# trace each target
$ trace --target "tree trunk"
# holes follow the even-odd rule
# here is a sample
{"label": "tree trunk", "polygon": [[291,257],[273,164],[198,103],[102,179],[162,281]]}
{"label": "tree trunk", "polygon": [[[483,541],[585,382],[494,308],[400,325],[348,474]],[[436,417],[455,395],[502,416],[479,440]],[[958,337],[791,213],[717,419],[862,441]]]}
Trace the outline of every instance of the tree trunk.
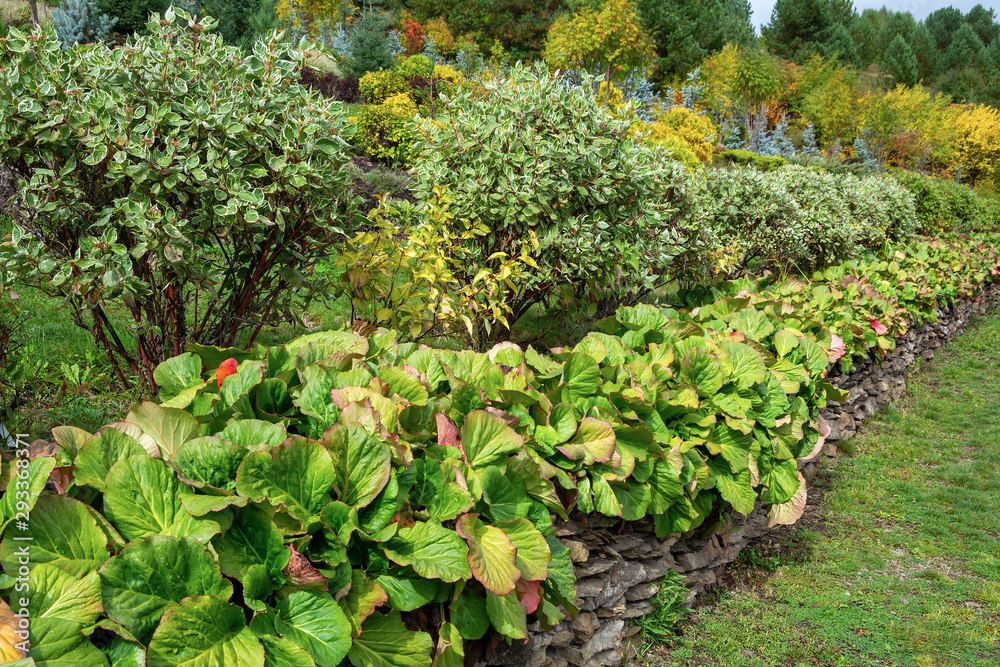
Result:
{"label": "tree trunk", "polygon": [[38,11],[37,0],[28,0],[30,9],[32,23],[33,27],[38,27],[40,24]]}

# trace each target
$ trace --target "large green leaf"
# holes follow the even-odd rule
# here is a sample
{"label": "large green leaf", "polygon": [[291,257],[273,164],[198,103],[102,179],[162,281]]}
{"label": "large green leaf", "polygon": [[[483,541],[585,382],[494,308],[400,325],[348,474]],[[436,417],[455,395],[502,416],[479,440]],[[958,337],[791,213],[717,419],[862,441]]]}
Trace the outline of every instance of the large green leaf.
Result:
{"label": "large green leaf", "polygon": [[392,366],[383,366],[378,369],[378,378],[388,385],[386,396],[398,395],[413,405],[418,406],[427,405],[429,394],[427,389],[416,375],[406,369]]}
{"label": "large green leaf", "polygon": [[399,568],[399,572],[394,568],[391,572],[377,575],[374,580],[386,591],[390,607],[399,611],[411,611],[419,608],[433,601],[437,596],[442,584],[439,580],[426,579],[407,569]]}
{"label": "large green leaf", "polygon": [[704,349],[695,347],[687,351],[681,361],[680,376],[682,380],[698,388],[700,395],[709,397],[717,393],[721,388],[725,381],[722,367],[718,357]]}
{"label": "large green leaf", "polygon": [[469,465],[474,468],[480,468],[493,464],[507,456],[521,450],[524,444],[522,438],[500,417],[481,410],[476,410],[467,415],[461,430],[462,447]]}
{"label": "large green leaf", "polygon": [[542,533],[537,530],[528,519],[521,518],[511,521],[494,524],[507,534],[516,549],[516,566],[521,572],[521,579],[539,581],[545,579],[547,575],[548,564],[552,556],[551,551]]}
{"label": "large green leaf", "polygon": [[683,496],[683,490],[678,471],[665,461],[654,461],[648,481],[651,497],[649,512],[654,515],[663,513]]}
{"label": "large green leaf", "polygon": [[[157,366],[153,374],[154,380],[160,388],[159,396],[160,402],[166,402],[182,394],[185,390],[202,382],[202,363],[200,357],[190,352],[186,352],[166,360]],[[182,408],[187,405],[177,405]]]}
{"label": "large green leaf", "polygon": [[748,338],[757,341],[761,341],[774,331],[774,327],[767,317],[765,313],[754,308],[745,308],[733,314],[729,319],[729,324],[734,330],[743,334]]}
{"label": "large green leaf", "polygon": [[439,629],[438,640],[435,651],[434,667],[464,667],[464,658],[465,658],[463,637],[457,628],[452,623],[444,622]]}
{"label": "large green leaf", "polygon": [[393,561],[401,565],[410,565],[419,575],[432,579],[439,579],[449,582],[467,579],[472,575],[467,561],[468,547],[461,537],[453,530],[445,528],[438,522],[433,520],[426,522],[416,522],[412,525],[401,529],[384,546],[385,553]]}
{"label": "large green leaf", "polygon": [[259,451],[273,448],[281,444],[286,438],[286,432],[284,426],[279,423],[275,424],[257,419],[240,419],[230,421],[223,430],[216,434],[217,437],[227,440],[251,451]]}
{"label": "large green leaf", "polygon": [[99,526],[94,512],[87,505],[65,496],[46,495],[39,498],[31,512],[27,532],[13,525],[7,528],[0,551],[4,572],[15,573],[24,558],[33,566],[43,563],[52,563],[61,569],[74,574],[84,574],[98,569],[110,555],[107,536]]}
{"label": "large green leaf", "polygon": [[8,484],[9,491],[4,493],[0,500],[0,531],[4,530],[8,524],[20,515],[29,515],[47,482],[50,475],[55,467],[56,459],[49,457],[35,459],[28,462],[26,468],[21,464],[14,464],[18,466],[11,472]]}
{"label": "large green leaf", "polygon": [[430,667],[432,644],[431,638],[427,633],[408,630],[401,620],[398,610],[385,615],[374,613],[363,622],[361,635],[351,644],[349,655],[351,663],[357,667]]}
{"label": "large green leaf", "polygon": [[556,448],[570,459],[576,461],[582,461],[585,467],[610,460],[614,452],[616,441],[614,430],[611,425],[606,422],[589,417],[586,417],[580,421],[577,431],[569,441]]}
{"label": "large green leaf", "polygon": [[531,500],[528,496],[525,484],[521,478],[509,471],[505,476],[495,465],[483,471],[481,478],[484,500],[490,507],[490,513],[496,521],[503,521],[512,520],[526,516],[531,507]]}
{"label": "large green leaf", "polygon": [[131,409],[125,420],[140,427],[144,433],[152,437],[159,448],[163,458],[169,459],[180,446],[197,435],[199,431],[199,425],[196,418],[190,413],[181,409],[163,407],[154,403],[147,401]]}
{"label": "large green leaf", "polygon": [[150,643],[147,658],[147,667],[264,667],[264,649],[248,627],[241,608],[231,604],[219,596],[189,597],[170,607],[164,615]]}
{"label": "large green leaf", "polygon": [[284,504],[289,514],[300,521],[307,522],[316,518],[324,506],[331,501],[330,490],[337,479],[330,454],[322,444],[297,437],[288,440],[282,445],[268,452],[251,453],[240,465],[236,480],[238,493],[258,502],[268,498],[273,504]]}
{"label": "large green leaf", "polygon": [[222,572],[227,576],[237,578],[243,577],[251,566],[259,564],[264,565],[269,573],[276,574],[281,572],[289,562],[290,550],[283,542],[282,535],[271,519],[262,511],[254,507],[245,507],[235,511],[234,519],[230,528],[223,534],[215,538],[213,542]]}
{"label": "large green leaf", "polygon": [[170,464],[178,473],[182,479],[197,487],[209,486],[232,491],[235,487],[235,478],[239,465],[247,455],[247,450],[233,443],[215,436],[196,437],[180,447],[170,460]]}
{"label": "large green leaf", "polygon": [[450,621],[457,627],[464,638],[471,640],[477,640],[484,636],[489,628],[489,618],[487,614],[486,601],[480,594],[465,586],[454,602],[450,606]]}
{"label": "large green leaf", "polygon": [[360,634],[363,622],[378,607],[389,601],[384,589],[377,582],[373,581],[361,570],[354,569],[351,573],[351,587],[347,594],[337,601],[351,625],[352,631],[351,635],[355,638]]}
{"label": "large green leaf", "polygon": [[370,433],[359,425],[353,424],[345,427],[339,425],[332,428],[324,434],[323,441],[331,454],[335,476],[334,487],[338,494],[340,501],[350,506],[361,508],[372,502],[389,481],[391,465],[391,450],[379,437]]}
{"label": "large green leaf", "polygon": [[589,355],[583,352],[574,352],[567,357],[563,367],[563,380],[566,384],[570,401],[574,403],[593,395],[598,389],[600,382],[599,364]]}
{"label": "large green leaf", "polygon": [[104,647],[104,651],[108,658],[112,667],[146,667],[146,648],[137,642],[127,640],[120,636],[115,636],[109,645]]}
{"label": "large green leaf", "polygon": [[527,637],[527,625],[525,608],[518,599],[515,591],[503,596],[499,596],[487,590],[486,594],[487,598],[487,614],[495,630],[504,636],[514,639],[523,639]]}
{"label": "large green leaf", "polygon": [[708,442],[708,449],[714,454],[721,454],[724,459],[729,462],[734,472],[738,472],[747,469],[750,455],[750,451],[753,440],[751,435],[742,433],[731,428],[724,423],[719,422],[713,426]]}
{"label": "large green leaf", "polygon": [[258,638],[264,649],[264,667],[315,667],[315,662],[307,651],[290,640],[269,635],[265,635]]}
{"label": "large green leaf", "polygon": [[74,480],[79,485],[89,485],[103,492],[105,490],[108,474],[112,466],[120,460],[130,456],[143,455],[148,453],[137,440],[112,427],[105,427],[95,436],[86,442],[80,450],[74,463]]}
{"label": "large green leaf", "polygon": [[733,473],[729,463],[720,457],[710,457],[707,461],[710,470],[719,492],[723,499],[730,503],[737,511],[748,516],[753,510],[758,496],[751,484],[751,477],[749,469],[744,469],[737,474]]}
{"label": "large green leaf", "polygon": [[155,536],[129,545],[117,556],[110,559],[100,570],[104,608],[110,618],[129,629],[135,637],[144,643],[148,642],[161,617],[168,607],[190,596],[220,595],[227,600],[233,593],[232,585],[223,578],[218,566],[202,544],[189,537],[180,539],[164,536]]}
{"label": "large green leaf", "polygon": [[107,665],[107,658],[86,639],[102,611],[101,598],[101,583],[98,574],[92,571],[84,575],[75,575],[60,569],[52,563],[43,563],[32,568],[28,581],[27,590],[23,591],[28,600],[30,650],[28,656],[40,664],[50,664]]}
{"label": "large green leaf", "polygon": [[722,339],[718,340],[719,347],[729,356],[732,366],[732,378],[740,389],[745,389],[764,380],[766,376],[766,368],[764,360],[760,353],[749,346],[730,339]]}
{"label": "large green leaf", "polygon": [[482,524],[477,514],[466,514],[456,523],[456,530],[469,544],[468,560],[473,576],[489,590],[501,595],[505,595],[513,591],[522,572],[516,567],[516,550],[509,536],[502,529]]}
{"label": "large green leaf", "polygon": [[300,590],[292,593],[278,603],[274,624],[281,636],[294,642],[306,650],[320,667],[337,667],[346,655],[351,644],[351,625],[343,611],[328,593],[314,590]]}
{"label": "large green leaf", "polygon": [[115,464],[109,472],[105,499],[105,515],[127,540],[136,541],[155,535],[189,536],[204,542],[223,529],[219,519],[210,517],[195,517],[184,508],[180,498],[184,495],[195,495],[194,489],[178,480],[171,469],[161,460],[151,458],[143,454],[126,458]]}

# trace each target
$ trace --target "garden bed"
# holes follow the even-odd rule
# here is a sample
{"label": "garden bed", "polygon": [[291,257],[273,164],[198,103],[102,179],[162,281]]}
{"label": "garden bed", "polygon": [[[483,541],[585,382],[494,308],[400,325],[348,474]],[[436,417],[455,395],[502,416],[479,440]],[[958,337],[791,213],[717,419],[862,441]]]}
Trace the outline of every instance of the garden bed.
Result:
{"label": "garden bed", "polygon": [[[580,613],[576,618],[545,631],[538,623],[529,628],[532,637],[515,648],[497,644],[494,653],[486,655],[483,664],[552,667],[618,664],[635,656],[636,646],[630,640],[640,629],[633,619],[656,611],[650,600],[656,595],[659,583],[670,569],[683,575],[688,604],[693,605],[696,597],[714,586],[722,568],[734,560],[752,540],[769,532],[766,507],[759,502],[750,516],[736,515],[724,529],[706,539],[696,535],[677,534],[658,539],[652,521],[624,522],[598,514],[584,515],[577,513],[568,521],[556,522],[556,534],[572,555]],[[918,359],[931,360],[942,345],[964,332],[972,317],[1000,307],[1000,285],[987,285],[977,299],[966,299],[937,311],[938,320],[911,329],[897,340],[897,345],[882,360],[860,364],[855,372],[832,379],[838,387],[850,393],[844,404],[828,406],[823,414],[832,426],[824,450],[810,460],[800,460],[799,466],[806,478],[811,480],[829,458],[838,456],[837,443],[852,437],[864,421],[906,392],[906,376]]]}

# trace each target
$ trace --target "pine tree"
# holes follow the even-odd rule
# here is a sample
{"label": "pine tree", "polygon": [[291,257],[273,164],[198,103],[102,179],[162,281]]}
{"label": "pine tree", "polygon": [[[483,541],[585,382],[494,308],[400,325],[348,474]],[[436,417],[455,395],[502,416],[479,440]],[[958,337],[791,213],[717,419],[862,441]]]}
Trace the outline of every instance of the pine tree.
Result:
{"label": "pine tree", "polygon": [[878,44],[878,32],[869,16],[872,10],[865,10],[862,14],[854,19],[847,27],[851,35],[859,60],[861,68],[867,67],[880,56],[880,48]]}
{"label": "pine tree", "polygon": [[971,66],[978,62],[978,56],[985,46],[971,25],[963,23],[953,37],[943,59],[943,70],[958,69]]}
{"label": "pine tree", "polygon": [[917,23],[909,12],[890,12],[882,26],[878,34],[878,40],[883,47],[890,44],[896,36],[902,36],[905,41],[909,41]]}
{"label": "pine tree", "polygon": [[395,63],[389,48],[389,40],[386,33],[386,20],[381,14],[370,11],[361,15],[349,37],[347,49],[350,55],[343,63],[343,72],[349,76],[359,78],[371,71],[376,71],[380,69],[391,70]]}
{"label": "pine tree", "polygon": [[56,33],[62,44],[63,49],[68,49],[78,44],[87,44],[102,41],[115,25],[117,19],[110,18],[100,10],[95,0],[64,0],[60,7],[53,11],[52,20]]}
{"label": "pine tree", "polygon": [[830,32],[829,36],[826,40],[822,50],[824,55],[828,58],[836,58],[839,62],[856,67],[861,67],[861,61],[853,39],[847,28],[841,24],[836,24]]}
{"label": "pine tree", "polygon": [[821,155],[817,145],[814,124],[811,122],[803,133],[803,139],[802,154],[811,157],[818,157]]}
{"label": "pine tree", "polygon": [[901,83],[911,87],[917,82],[918,74],[918,66],[917,61],[910,47],[901,35],[897,35],[892,41],[884,54],[882,62],[882,70],[893,78],[895,83]]}
{"label": "pine tree", "polygon": [[803,61],[813,54],[822,41],[822,37],[831,27],[831,12],[828,0],[777,0],[771,15],[770,23],[762,28],[763,42],[769,51],[783,59]]}
{"label": "pine tree", "polygon": [[930,31],[924,23],[920,23],[914,31],[910,43],[910,47],[917,61],[917,73],[918,81],[929,81],[935,77],[938,71],[940,56],[936,43]]}
{"label": "pine tree", "polygon": [[953,37],[965,21],[964,17],[961,11],[953,7],[949,6],[937,10],[929,14],[925,20],[925,24],[934,38],[938,49],[942,53],[946,51],[950,45]]}
{"label": "pine tree", "polygon": [[707,0],[703,2],[693,2],[689,0],[638,0],[637,6],[644,31],[654,36],[654,44],[657,54],[655,79],[660,83],[686,74],[699,65],[705,57],[718,52],[728,43],[743,46],[753,45],[756,39],[750,19],[751,12],[749,0]]}
{"label": "pine tree", "polygon": [[1000,105],[1000,36],[993,39],[981,54],[980,60],[983,68],[983,76],[984,88],[977,101],[996,106]]}
{"label": "pine tree", "polygon": [[1000,33],[1000,27],[996,22],[996,17],[993,9],[986,9],[980,4],[975,5],[965,17],[965,22],[971,26],[984,44],[990,44]]}

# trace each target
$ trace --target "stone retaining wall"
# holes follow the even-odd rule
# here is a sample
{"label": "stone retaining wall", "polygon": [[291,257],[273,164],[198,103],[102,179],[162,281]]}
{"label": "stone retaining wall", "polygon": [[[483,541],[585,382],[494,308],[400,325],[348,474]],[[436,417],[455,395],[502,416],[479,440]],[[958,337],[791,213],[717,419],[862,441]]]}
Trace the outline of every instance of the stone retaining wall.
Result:
{"label": "stone retaining wall", "polygon": [[[620,664],[634,655],[628,639],[639,630],[628,622],[653,610],[650,600],[656,593],[659,580],[671,569],[684,575],[688,604],[715,582],[719,568],[735,559],[748,541],[768,531],[765,508],[760,505],[747,517],[737,514],[728,530],[704,539],[674,535],[658,540],[650,520],[628,523],[601,515],[576,516],[556,524],[557,535],[570,550],[576,573],[579,616],[545,632],[537,623],[529,627],[530,638],[526,642],[496,643],[478,665],[513,665],[529,667],[594,667]],[[812,478],[829,458],[837,456],[836,442],[853,437],[863,420],[906,392],[905,375],[917,358],[932,359],[938,349],[964,331],[972,316],[1000,306],[1000,284],[987,287],[977,302],[965,301],[951,308],[938,308],[938,321],[912,328],[881,361],[859,360],[850,375],[831,374],[830,381],[850,394],[845,404],[826,407],[822,414],[832,426],[824,452],[811,461],[798,463],[805,478]]]}

